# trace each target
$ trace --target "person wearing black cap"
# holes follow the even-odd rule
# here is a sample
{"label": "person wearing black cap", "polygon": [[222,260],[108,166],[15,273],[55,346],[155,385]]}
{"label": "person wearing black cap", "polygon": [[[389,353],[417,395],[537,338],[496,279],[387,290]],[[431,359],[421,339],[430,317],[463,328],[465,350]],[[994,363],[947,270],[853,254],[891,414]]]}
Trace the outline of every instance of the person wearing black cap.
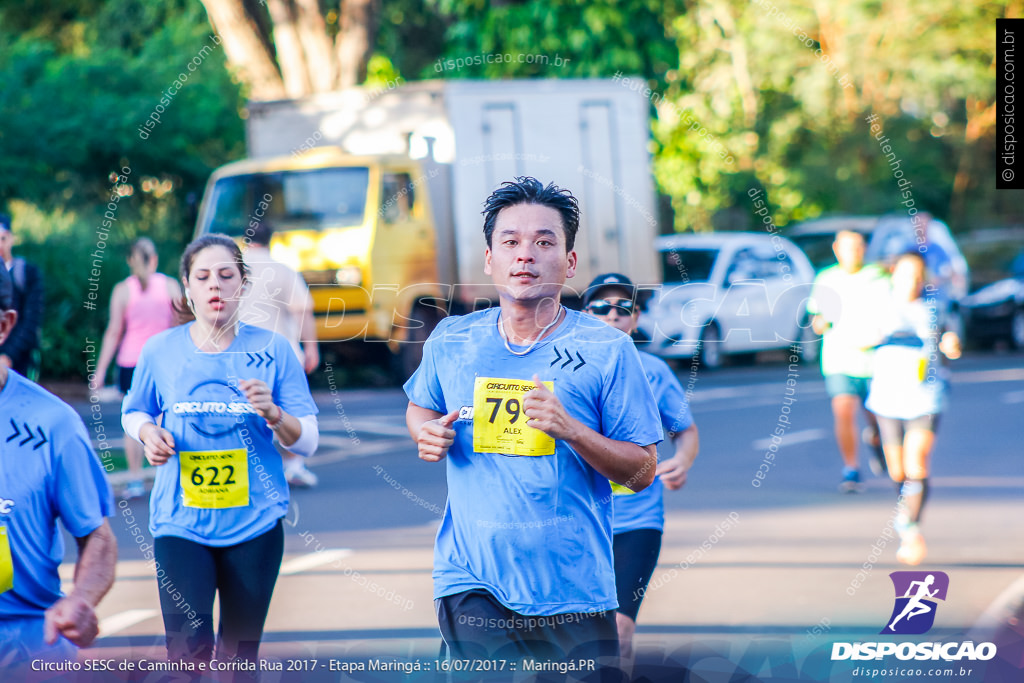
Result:
{"label": "person wearing black cap", "polygon": [[[9,368],[0,364],[0,414],[5,418],[0,430],[0,664],[11,681],[42,660],[75,660],[77,647],[88,646],[99,634],[95,607],[112,585],[117,556],[116,542],[107,519],[115,510],[111,490],[82,420],[70,406]],[[7,339],[19,321],[13,307],[14,287],[6,268],[0,268],[0,343]],[[64,554],[62,533],[56,519],[77,539],[78,555],[71,589],[64,595],[58,569]]]}
{"label": "person wearing black cap", "polygon": [[44,293],[41,273],[37,267],[21,258],[13,256],[12,249],[14,240],[10,217],[0,213],[0,258],[11,277],[13,286],[13,301],[12,308],[17,312],[18,323],[5,342],[0,343],[0,366],[14,369],[24,376],[33,377],[38,369],[33,361],[33,354],[39,348],[40,332],[43,316]]}
{"label": "person wearing black cap", "polygon": [[[687,474],[697,455],[699,447],[698,431],[689,409],[688,398],[674,374],[664,361],[646,352],[640,352],[641,363],[655,397],[663,427],[671,435],[675,450],[674,456],[658,463],[654,484],[638,493],[612,483],[613,507],[613,547],[618,607],[616,617],[622,657],[627,668],[633,655],[632,643],[638,611],[659,557],[664,523],[663,487],[676,491],[686,483]],[[614,272],[595,277],[584,293],[583,302],[586,311],[626,334],[632,334],[636,328],[642,302],[635,286],[628,277]]]}

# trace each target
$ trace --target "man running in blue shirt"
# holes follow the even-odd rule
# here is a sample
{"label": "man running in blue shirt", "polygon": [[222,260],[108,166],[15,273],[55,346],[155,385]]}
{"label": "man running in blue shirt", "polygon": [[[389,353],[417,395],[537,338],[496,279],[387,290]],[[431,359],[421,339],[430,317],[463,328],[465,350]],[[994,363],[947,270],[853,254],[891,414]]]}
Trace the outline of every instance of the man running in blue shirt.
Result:
{"label": "man running in blue shirt", "polygon": [[[112,585],[117,554],[115,540],[106,518],[113,514],[113,496],[102,467],[90,444],[84,424],[70,406],[12,370],[0,365],[0,518],[0,669],[10,674],[37,659],[55,660],[75,658],[75,646],[86,647],[97,637],[98,623],[94,608]],[[79,550],[72,591],[63,596],[58,569],[64,553],[62,535],[56,523],[57,517],[77,540]],[[12,283],[6,268],[0,268],[0,344],[7,338],[18,319],[12,307]]]}
{"label": "man running in blue shirt", "polygon": [[657,407],[631,338],[592,317],[562,307],[559,296],[566,279],[574,275],[577,258],[573,248],[580,217],[576,199],[567,191],[523,176],[496,189],[484,205],[485,269],[499,291],[500,307],[443,320],[425,344],[422,363],[404,387],[409,399],[406,422],[422,459],[432,463],[447,458],[448,501],[435,544],[434,593],[441,634],[453,659],[480,658],[595,661],[619,654],[614,611],[617,605],[612,550],[612,510],[609,480],[639,492],[652,482],[657,467],[656,444],[663,437]]}

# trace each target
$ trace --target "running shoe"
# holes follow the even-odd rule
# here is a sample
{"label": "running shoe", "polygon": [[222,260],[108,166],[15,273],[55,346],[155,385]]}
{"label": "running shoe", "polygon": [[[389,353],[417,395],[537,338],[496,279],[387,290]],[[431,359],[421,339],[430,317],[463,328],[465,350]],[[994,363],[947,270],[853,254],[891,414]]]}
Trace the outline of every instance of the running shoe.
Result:
{"label": "running shoe", "polygon": [[901,563],[913,566],[919,565],[924,559],[927,553],[927,548],[922,535],[914,524],[902,534],[902,541],[896,556],[897,560]]}
{"label": "running shoe", "polygon": [[871,451],[871,456],[869,459],[869,465],[872,472],[875,476],[887,476],[887,467],[879,433],[877,427],[866,426],[864,429],[861,436],[863,443],[869,447]]}
{"label": "running shoe", "polygon": [[859,471],[855,469],[844,469],[843,478],[839,485],[839,491],[845,493],[859,493],[864,489],[860,479]]}
{"label": "running shoe", "polygon": [[134,480],[125,485],[121,492],[121,498],[125,500],[130,500],[144,497],[146,494],[144,483],[140,480]]}
{"label": "running shoe", "polygon": [[286,480],[290,486],[298,488],[310,488],[318,485],[318,477],[308,469],[300,459],[297,458],[286,462],[285,472]]}

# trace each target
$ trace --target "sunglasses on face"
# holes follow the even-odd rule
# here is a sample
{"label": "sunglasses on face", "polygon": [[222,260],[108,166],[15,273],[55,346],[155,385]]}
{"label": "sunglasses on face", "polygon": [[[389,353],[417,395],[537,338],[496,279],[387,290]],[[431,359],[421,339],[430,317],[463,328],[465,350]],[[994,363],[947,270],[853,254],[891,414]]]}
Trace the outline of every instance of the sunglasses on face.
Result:
{"label": "sunglasses on face", "polygon": [[597,300],[590,303],[587,307],[587,311],[596,316],[603,316],[608,314],[614,309],[619,313],[626,316],[630,315],[634,312],[635,302],[629,299],[619,299],[617,300]]}

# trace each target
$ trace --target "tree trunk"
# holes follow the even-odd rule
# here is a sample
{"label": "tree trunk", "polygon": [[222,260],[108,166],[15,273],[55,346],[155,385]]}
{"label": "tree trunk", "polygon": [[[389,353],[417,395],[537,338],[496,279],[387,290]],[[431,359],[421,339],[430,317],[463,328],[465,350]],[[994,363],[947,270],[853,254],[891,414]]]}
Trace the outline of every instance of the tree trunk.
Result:
{"label": "tree trunk", "polygon": [[287,97],[297,98],[310,94],[312,88],[308,66],[297,24],[295,7],[291,0],[267,0],[267,7],[273,26],[273,35],[277,53],[277,61],[280,68]]}
{"label": "tree trunk", "polygon": [[295,0],[298,33],[304,50],[311,84],[314,92],[326,92],[332,89],[337,77],[337,68],[327,27],[321,12],[318,0]]}
{"label": "tree trunk", "polygon": [[365,80],[368,61],[373,49],[374,41],[380,9],[379,0],[342,0],[339,20],[340,30],[336,42],[336,49],[338,72],[336,83],[337,88],[346,88],[355,86]]}
{"label": "tree trunk", "polygon": [[269,100],[280,99],[285,96],[284,84],[271,54],[262,40],[259,27],[246,12],[241,0],[202,0],[208,14],[211,24],[222,40],[227,60],[242,82],[248,86],[248,98],[255,100]]}

